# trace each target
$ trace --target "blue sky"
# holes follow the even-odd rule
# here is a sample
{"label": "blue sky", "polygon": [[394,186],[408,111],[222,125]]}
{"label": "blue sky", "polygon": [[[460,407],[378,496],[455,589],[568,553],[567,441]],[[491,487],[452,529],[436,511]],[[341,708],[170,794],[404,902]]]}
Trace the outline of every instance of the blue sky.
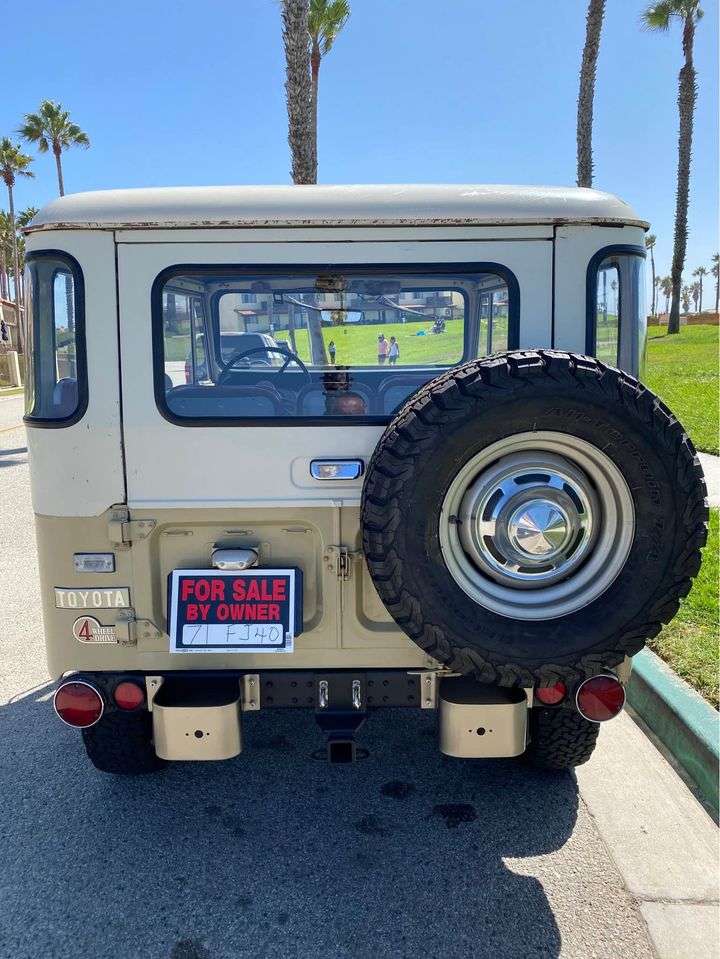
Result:
{"label": "blue sky", "polygon": [[[26,42],[4,45],[2,65],[5,75],[0,113],[0,135],[13,132],[24,114],[46,97],[60,100],[92,138],[92,149],[68,153],[65,163],[66,191],[133,186],[289,182],[289,167],[283,85],[284,69],[277,0],[128,0],[118,5],[37,0],[21,21],[5,0],[6,18],[27,31]],[[354,0],[352,18],[322,67],[320,98],[320,182],[483,182],[573,184],[575,176],[575,119],[578,69],[584,35],[585,0],[444,0]],[[654,225],[659,271],[669,272],[672,241],[677,124],[676,87],[681,58],[679,27],[662,36],[642,31],[639,25],[642,0],[608,0],[597,81],[595,140],[595,186],[620,194]],[[717,0],[704,0],[705,16],[698,29],[696,57],[700,88],[694,153],[688,267],[707,264],[718,246],[718,129]],[[17,206],[41,205],[57,191],[52,157],[36,157],[36,179],[18,185]]]}

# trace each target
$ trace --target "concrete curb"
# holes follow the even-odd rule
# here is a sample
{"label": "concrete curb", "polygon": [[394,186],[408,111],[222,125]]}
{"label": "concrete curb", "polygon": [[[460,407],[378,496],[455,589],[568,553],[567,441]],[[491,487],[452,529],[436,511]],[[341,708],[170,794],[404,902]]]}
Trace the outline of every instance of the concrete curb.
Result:
{"label": "concrete curb", "polygon": [[720,800],[718,779],[720,766],[720,715],[696,692],[667,666],[662,660],[649,650],[644,650],[633,659],[633,668],[627,690],[628,703],[684,769],[717,818],[720,813]]}

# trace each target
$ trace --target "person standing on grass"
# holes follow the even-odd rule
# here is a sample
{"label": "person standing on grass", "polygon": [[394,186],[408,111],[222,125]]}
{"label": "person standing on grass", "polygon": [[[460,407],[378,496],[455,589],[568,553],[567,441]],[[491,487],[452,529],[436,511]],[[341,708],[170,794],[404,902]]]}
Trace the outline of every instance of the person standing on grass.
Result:
{"label": "person standing on grass", "polygon": [[389,351],[389,343],[382,332],[378,337],[378,365],[384,365],[387,359]]}
{"label": "person standing on grass", "polygon": [[336,355],[336,347],[334,341],[331,340],[328,345],[328,351],[331,365],[335,365]]}
{"label": "person standing on grass", "polygon": [[398,359],[400,354],[398,343],[395,336],[391,336],[390,340],[388,353],[389,365],[396,365]]}

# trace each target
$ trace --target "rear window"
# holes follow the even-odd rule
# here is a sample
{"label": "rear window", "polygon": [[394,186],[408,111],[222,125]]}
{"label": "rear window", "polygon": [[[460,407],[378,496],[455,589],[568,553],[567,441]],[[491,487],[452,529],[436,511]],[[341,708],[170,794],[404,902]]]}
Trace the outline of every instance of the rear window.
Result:
{"label": "rear window", "polygon": [[62,426],[76,422],[83,414],[87,406],[87,382],[85,352],[83,279],[79,265],[73,258],[61,253],[33,253],[27,257],[25,276],[25,310],[26,350],[28,358],[25,389],[26,417],[37,425]]}
{"label": "rear window", "polygon": [[517,345],[518,296],[516,279],[501,266],[433,266],[428,267],[367,269],[342,267],[277,269],[205,268],[166,271],[156,281],[153,294],[156,393],[161,411],[176,421],[278,420],[385,421],[417,389],[444,369],[458,363]]}

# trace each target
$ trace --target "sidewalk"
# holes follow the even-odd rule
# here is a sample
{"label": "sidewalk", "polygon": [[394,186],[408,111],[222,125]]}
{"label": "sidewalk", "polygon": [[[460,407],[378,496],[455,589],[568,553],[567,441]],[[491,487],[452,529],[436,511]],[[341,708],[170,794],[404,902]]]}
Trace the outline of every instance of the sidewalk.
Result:
{"label": "sidewalk", "polygon": [[710,508],[720,508],[720,457],[711,454],[700,452],[698,455],[704,472],[708,490],[708,500]]}
{"label": "sidewalk", "polygon": [[659,959],[716,959],[720,955],[719,830],[667,761],[627,714],[604,725],[592,761],[576,770],[580,793],[631,896],[637,901]]}

